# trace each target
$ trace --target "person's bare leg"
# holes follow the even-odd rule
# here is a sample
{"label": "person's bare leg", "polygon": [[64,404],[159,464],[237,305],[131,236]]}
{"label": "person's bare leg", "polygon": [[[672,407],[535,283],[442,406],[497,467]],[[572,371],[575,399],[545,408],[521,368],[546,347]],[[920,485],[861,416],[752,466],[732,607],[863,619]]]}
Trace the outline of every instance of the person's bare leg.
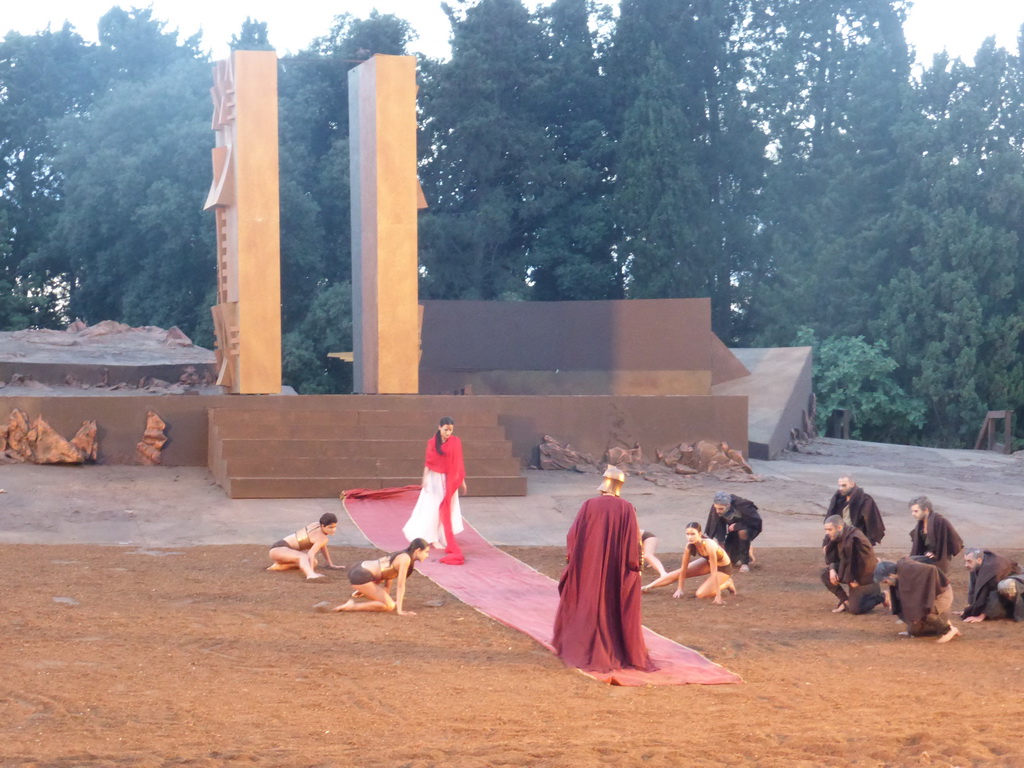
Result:
{"label": "person's bare leg", "polygon": [[307,580],[323,578],[323,574],[317,574],[314,570],[307,553],[300,553],[300,558],[297,565],[306,577]]}
{"label": "person's bare leg", "polygon": [[735,593],[735,587],[730,588],[728,585],[732,582],[731,578],[728,574],[716,572],[715,578],[709,576],[696,591],[696,598],[706,598],[713,597],[715,593],[714,581],[717,580],[719,587],[719,593],[727,590]]}
{"label": "person's bare leg", "polygon": [[[352,598],[345,603],[334,608],[334,612],[386,612],[395,609],[395,603],[382,585],[371,582],[366,584],[354,586],[355,591]],[[366,601],[360,602],[355,599],[356,594],[365,597]]]}
{"label": "person's bare leg", "polygon": [[653,589],[674,583],[678,578],[681,569],[677,569],[673,571],[666,573],[654,581],[642,588],[642,592],[646,593]]}
{"label": "person's bare leg", "polygon": [[720,590],[730,591],[734,595],[738,594],[734,581],[730,575],[726,574],[719,574],[720,584]]}
{"label": "person's bare leg", "polygon": [[655,554],[645,554],[645,562],[652,566],[659,574],[659,576],[666,576],[667,572],[661,560]]}
{"label": "person's bare leg", "polygon": [[303,554],[288,547],[275,547],[269,551],[271,559],[275,562],[266,570],[273,571],[282,571],[300,568],[299,561]]}
{"label": "person's bare leg", "polygon": [[689,563],[687,569],[687,578],[710,574],[710,566],[706,558],[700,558],[696,558]]}
{"label": "person's bare leg", "polygon": [[663,564],[656,554],[657,544],[657,537],[652,536],[643,542],[643,552],[645,562],[655,568],[661,578],[666,576],[667,572]]}

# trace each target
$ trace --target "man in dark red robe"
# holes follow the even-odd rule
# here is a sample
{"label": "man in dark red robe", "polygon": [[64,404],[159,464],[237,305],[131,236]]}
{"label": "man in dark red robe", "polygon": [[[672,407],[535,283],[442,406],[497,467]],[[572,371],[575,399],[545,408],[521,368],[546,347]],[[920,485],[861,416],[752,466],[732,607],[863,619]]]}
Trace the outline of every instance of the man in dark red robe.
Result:
{"label": "man in dark red robe", "polygon": [[599,489],[601,496],[584,501],[567,535],[567,565],[559,583],[559,603],[555,618],[553,644],[555,651],[568,665],[589,671],[602,672],[626,668],[653,670],[642,634],[641,593],[640,535],[634,506],[618,497],[626,476],[619,470],[610,466]]}

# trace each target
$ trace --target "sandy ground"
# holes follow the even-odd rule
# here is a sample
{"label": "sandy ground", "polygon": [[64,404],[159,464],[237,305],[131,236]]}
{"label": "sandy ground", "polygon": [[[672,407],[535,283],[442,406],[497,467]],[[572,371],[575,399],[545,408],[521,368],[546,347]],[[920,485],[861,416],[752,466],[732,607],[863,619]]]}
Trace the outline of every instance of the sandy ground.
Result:
{"label": "sandy ground", "polygon": [[[749,765],[764,766],[1024,766],[1021,626],[1007,621],[959,626],[965,634],[948,645],[896,636],[902,625],[883,612],[857,617],[831,614],[832,598],[819,583],[821,515],[838,473],[850,468],[881,505],[890,529],[879,554],[892,557],[905,553],[911,521],[904,507],[911,496],[926,491],[968,541],[1024,558],[1018,512],[1024,491],[1019,457],[819,441],[809,453],[755,466],[764,482],[725,486],[760,503],[767,524],[752,572],[738,577],[739,594],[720,606],[688,598],[673,601],[670,588],[645,597],[645,624],[741,674],[743,685],[615,688],[579,675],[530,639],[469,609],[421,576],[412,578],[407,603],[416,616],[316,614],[311,607],[320,600],[341,601],[348,579],[337,571],[316,582],[265,570],[268,543],[340,503],[323,501],[232,502],[199,469],[0,467],[0,605],[5,626],[0,651],[0,766],[585,766]],[[465,499],[466,515],[490,538],[551,577],[559,575],[565,528],[596,478],[562,473],[530,473],[530,495],[520,499]],[[682,489],[660,488],[633,477],[626,487],[646,527],[659,531],[667,561],[676,560],[685,520],[703,520],[715,481],[703,478]],[[336,561],[354,562],[372,554],[350,522],[331,549]],[[964,605],[966,574],[955,569],[956,608]]]}

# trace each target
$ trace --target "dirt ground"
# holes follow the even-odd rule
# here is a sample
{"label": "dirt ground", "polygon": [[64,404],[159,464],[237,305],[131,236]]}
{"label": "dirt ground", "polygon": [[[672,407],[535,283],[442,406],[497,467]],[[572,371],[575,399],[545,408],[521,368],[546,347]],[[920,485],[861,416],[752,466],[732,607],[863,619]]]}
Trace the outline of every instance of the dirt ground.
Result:
{"label": "dirt ground", "polygon": [[[890,614],[832,615],[833,600],[817,580],[821,552],[813,547],[760,549],[753,572],[738,576],[739,595],[718,606],[691,598],[672,600],[670,588],[645,597],[645,624],[742,675],[741,685],[616,688],[569,670],[539,644],[459,603],[419,574],[412,578],[406,604],[417,616],[317,614],[312,605],[344,598],[348,579],[339,571],[308,583],[296,573],[265,572],[266,546],[245,545],[153,550],[84,545],[3,545],[0,571],[4,636],[0,650],[0,766],[67,768],[74,766],[552,766],[1024,766],[1021,626],[1005,621],[960,626],[965,634],[947,645],[896,636],[901,627]],[[562,565],[561,548],[509,546],[508,551],[554,578]],[[336,563],[370,557],[371,550],[332,546]],[[967,578],[959,567],[955,573],[956,607],[963,606]]]}

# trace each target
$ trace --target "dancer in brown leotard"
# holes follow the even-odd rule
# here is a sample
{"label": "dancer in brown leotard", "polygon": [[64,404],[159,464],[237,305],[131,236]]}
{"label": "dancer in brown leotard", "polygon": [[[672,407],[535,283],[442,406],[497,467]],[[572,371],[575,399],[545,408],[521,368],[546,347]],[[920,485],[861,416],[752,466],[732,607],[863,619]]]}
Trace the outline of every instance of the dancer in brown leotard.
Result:
{"label": "dancer in brown leotard", "polygon": [[338,520],[334,513],[326,513],[320,517],[319,523],[312,523],[273,544],[269,554],[274,563],[266,570],[279,570],[300,569],[307,579],[322,578],[322,574],[315,573],[318,554],[322,550],[327,562],[327,568],[343,570],[344,566],[337,566],[333,564],[327,547],[328,537],[336,533]]}

